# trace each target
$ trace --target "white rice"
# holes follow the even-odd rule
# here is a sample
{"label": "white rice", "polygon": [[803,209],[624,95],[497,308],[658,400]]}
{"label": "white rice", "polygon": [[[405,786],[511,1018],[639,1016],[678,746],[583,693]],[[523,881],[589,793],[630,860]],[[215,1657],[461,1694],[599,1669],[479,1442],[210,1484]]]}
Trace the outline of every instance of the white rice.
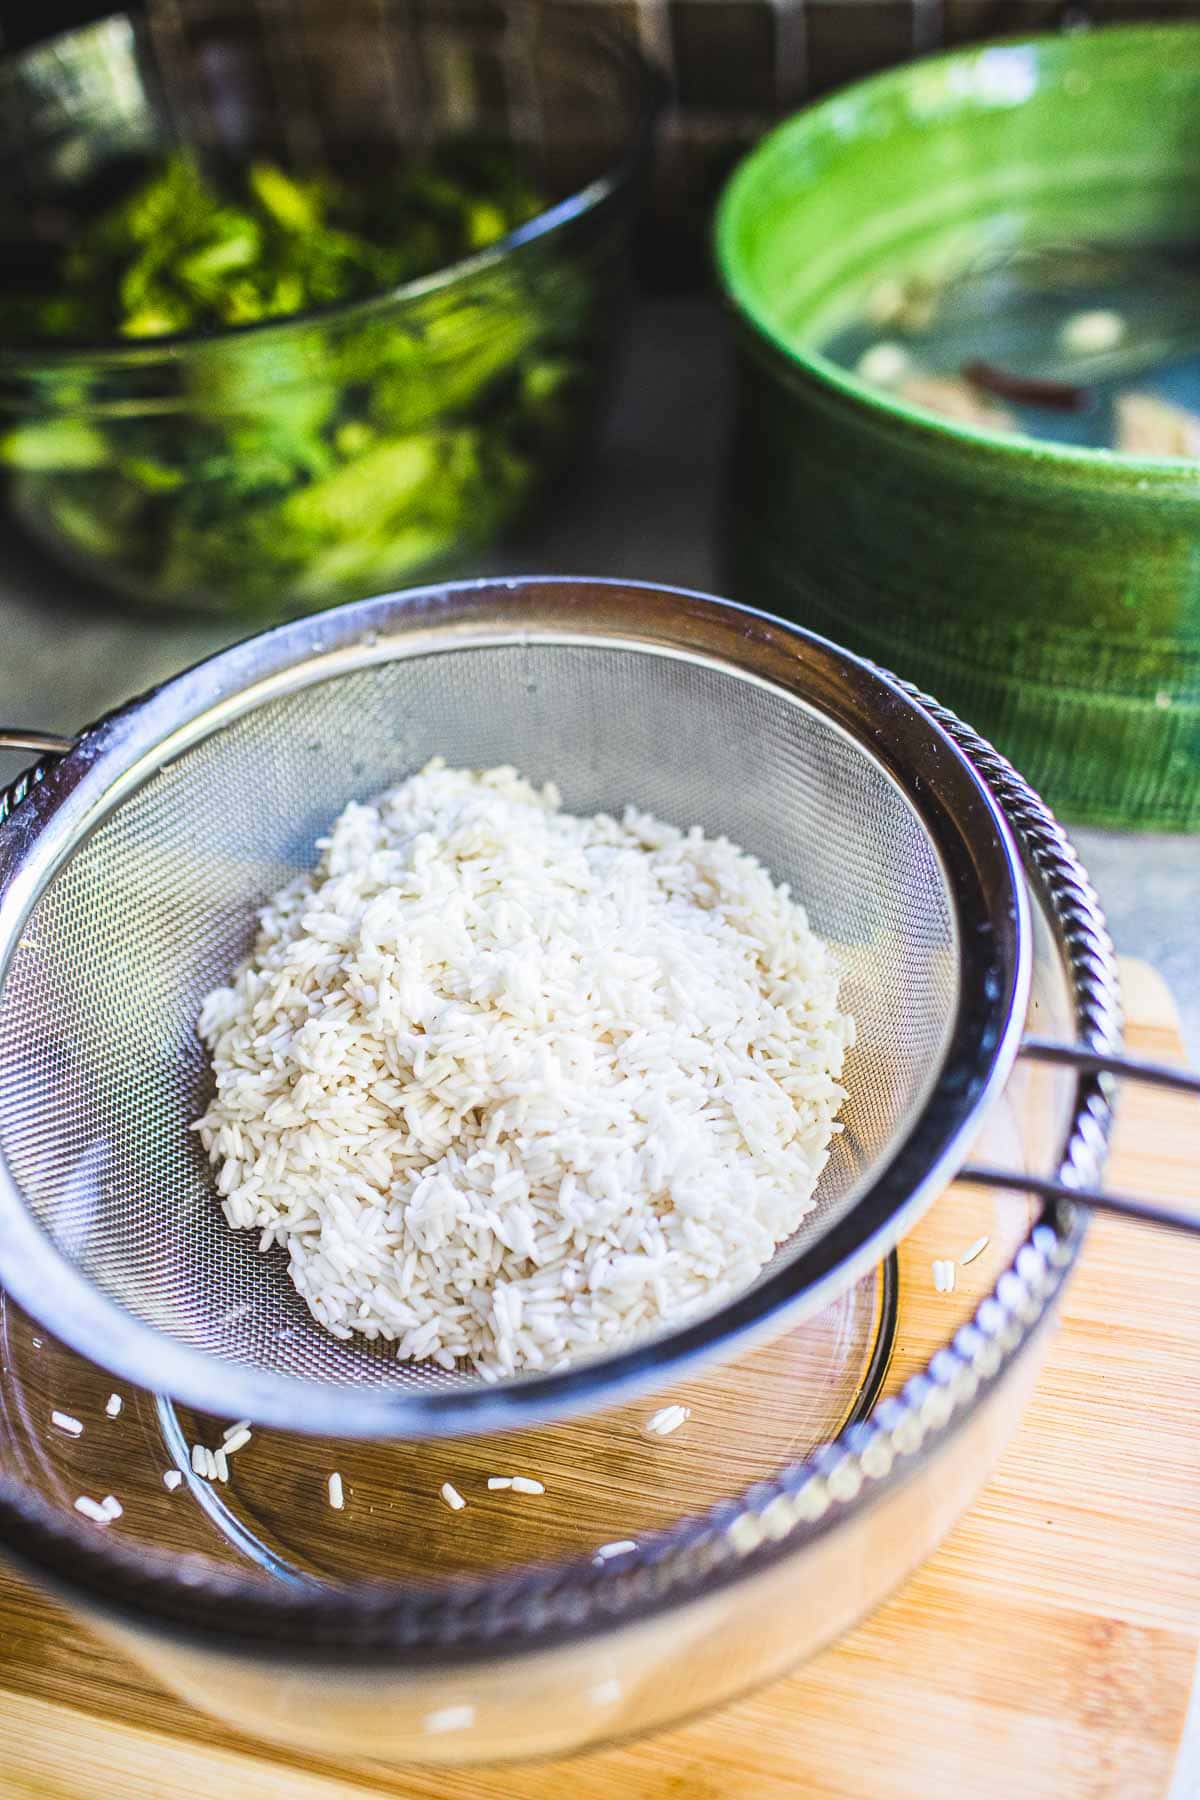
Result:
{"label": "white rice", "polygon": [[933,1278],[936,1291],[943,1293],[952,1292],[956,1284],[956,1263],[951,1259],[935,1259],[932,1265]]}
{"label": "white rice", "polygon": [[109,1397],[106,1403],[105,1412],[109,1418],[116,1418],[122,1412],[123,1402],[121,1396],[114,1392]]}
{"label": "white rice", "polygon": [[488,1478],[486,1483],[488,1491],[497,1491],[511,1489],[513,1482],[513,1477],[493,1477]]}
{"label": "white rice", "polygon": [[212,1458],[217,1479],[223,1483],[227,1483],[229,1478],[227,1455],[224,1449],[217,1449],[213,1454]]}
{"label": "white rice", "polygon": [[223,1451],[226,1457],[233,1455],[251,1441],[252,1433],[248,1428],[243,1428],[226,1437],[223,1444]]}
{"label": "white rice", "polygon": [[435,1734],[451,1731],[469,1729],[475,1722],[475,1707],[468,1703],[444,1707],[425,1716],[422,1729],[428,1734]]}
{"label": "white rice", "polygon": [[343,1482],[340,1473],[335,1471],[328,1476],[328,1499],[330,1507],[336,1510],[342,1510],[344,1506],[344,1495]]}
{"label": "white rice", "polygon": [[837,969],[786,889],[737,847],[629,810],[622,819],[565,815],[552,786],[538,792],[509,768],[478,774],[433,765],[371,805],[349,805],[321,845],[321,862],[265,906],[252,958],[204,1003],[198,1029],[211,1054],[217,1094],[198,1126],[229,1224],[287,1248],[291,1277],[316,1319],[336,1336],[392,1339],[400,1358],[466,1365],[490,1380],[598,1354],[745,1288],[810,1209],[844,1092],[838,1082],[853,1023],[837,1009]]}
{"label": "white rice", "polygon": [[177,1469],[172,1468],[163,1473],[163,1482],[166,1489],[173,1492],[180,1486],[183,1480],[183,1474]]}
{"label": "white rice", "polygon": [[250,1429],[253,1422],[249,1419],[241,1419],[226,1427],[223,1432],[223,1440],[228,1450],[229,1441],[236,1437],[243,1441],[248,1441],[251,1434]]}
{"label": "white rice", "polygon": [[987,1247],[990,1240],[986,1234],[976,1240],[965,1250],[960,1254],[959,1263],[961,1267],[966,1267],[975,1260]]}
{"label": "white rice", "polygon": [[454,1511],[462,1510],[466,1506],[466,1501],[458,1490],[450,1482],[446,1482],[441,1485],[440,1493],[442,1498],[448,1507]]}
{"label": "white rice", "polygon": [[105,1505],[99,1503],[87,1496],[81,1495],[74,1501],[74,1508],[84,1516],[99,1524],[106,1524],[110,1522],[110,1515]]}
{"label": "white rice", "polygon": [[545,1493],[545,1487],[543,1483],[536,1479],[519,1475],[512,1478],[511,1487],[513,1492],[528,1495],[540,1495]]}
{"label": "white rice", "polygon": [[593,1555],[593,1562],[602,1563],[638,1549],[635,1540],[626,1539],[608,1542],[599,1546]]}
{"label": "white rice", "polygon": [[101,1503],[103,1510],[109,1520],[115,1520],[123,1516],[123,1507],[114,1495],[108,1494]]}
{"label": "white rice", "polygon": [[685,1423],[690,1416],[690,1408],[679,1404],[672,1404],[658,1410],[647,1422],[645,1429],[648,1434],[666,1437],[671,1434]]}
{"label": "white rice", "polygon": [[51,1413],[51,1422],[61,1430],[72,1436],[78,1437],[83,1434],[84,1426],[77,1418],[56,1410]]}

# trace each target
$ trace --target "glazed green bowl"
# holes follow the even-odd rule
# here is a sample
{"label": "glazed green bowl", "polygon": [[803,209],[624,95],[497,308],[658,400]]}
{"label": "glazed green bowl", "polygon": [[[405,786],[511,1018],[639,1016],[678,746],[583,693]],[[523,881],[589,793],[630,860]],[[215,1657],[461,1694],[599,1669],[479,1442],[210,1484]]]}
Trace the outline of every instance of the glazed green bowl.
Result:
{"label": "glazed green bowl", "polygon": [[836,366],[822,348],[863,314],[866,298],[884,279],[942,272],[1026,244],[1093,239],[1200,244],[1200,27],[1133,27],[999,44],[916,63],[854,87],[790,120],[765,139],[736,170],[721,199],[716,226],[716,265],[737,329],[740,370],[739,407],[724,521],[725,584],[738,599],[787,615],[897,669],[969,716],[1030,775],[1060,813],[1091,824],[1200,830],[1200,463],[1061,446],[941,420]]}

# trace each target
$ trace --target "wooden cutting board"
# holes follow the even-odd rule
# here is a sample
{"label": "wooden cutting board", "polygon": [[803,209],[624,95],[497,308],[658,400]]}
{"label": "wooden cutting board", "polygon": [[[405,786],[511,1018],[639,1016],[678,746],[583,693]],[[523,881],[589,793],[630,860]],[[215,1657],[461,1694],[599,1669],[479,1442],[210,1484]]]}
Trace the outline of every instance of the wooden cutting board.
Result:
{"label": "wooden cutting board", "polygon": [[[1024,1423],[984,1494],[934,1558],[874,1617],[798,1673],[707,1719],[639,1743],[570,1761],[456,1773],[297,1758],[244,1741],[182,1704],[16,1578],[0,1574],[0,1797],[67,1800],[209,1800],[214,1793],[246,1800],[366,1800],[369,1795],[458,1800],[773,1800],[777,1796],[1014,1800],[1198,1799],[1200,1784],[1200,1244],[1147,1228],[1099,1220],[1066,1300],[1062,1323]],[[1193,1195],[1200,1186],[1200,1117],[1192,1101],[1129,1089],[1124,1100],[1111,1175],[1115,1185]],[[1131,1046],[1167,1060],[1182,1056],[1169,993],[1143,964],[1123,967]]]}

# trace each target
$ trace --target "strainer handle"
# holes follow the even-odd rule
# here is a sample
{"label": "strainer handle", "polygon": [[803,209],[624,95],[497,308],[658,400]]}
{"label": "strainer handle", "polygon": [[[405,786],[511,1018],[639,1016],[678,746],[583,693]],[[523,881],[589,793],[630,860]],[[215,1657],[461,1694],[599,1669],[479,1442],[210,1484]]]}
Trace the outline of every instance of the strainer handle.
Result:
{"label": "strainer handle", "polygon": [[[1061,1200],[1085,1204],[1095,1209],[1158,1224],[1200,1235],[1200,1201],[1155,1199],[1108,1190],[1075,1187],[1020,1171],[969,1165],[960,1170],[959,1179],[1004,1190],[1031,1193],[1048,1200]],[[1022,1043],[1021,1054],[1035,1060],[1075,1069],[1082,1073],[1111,1075],[1200,1097],[1200,1074],[1178,1066],[1156,1063],[1087,1047],[1028,1036]]]}
{"label": "strainer handle", "polygon": [[22,728],[0,726],[0,749],[26,751],[55,758],[66,755],[75,745],[76,740],[65,736]]}
{"label": "strainer handle", "polygon": [[0,787],[0,826],[4,823],[12,812],[41,780],[51,766],[75,747],[76,740],[65,736],[18,727],[0,726],[0,750],[13,750],[33,753],[38,760],[6,787]]}

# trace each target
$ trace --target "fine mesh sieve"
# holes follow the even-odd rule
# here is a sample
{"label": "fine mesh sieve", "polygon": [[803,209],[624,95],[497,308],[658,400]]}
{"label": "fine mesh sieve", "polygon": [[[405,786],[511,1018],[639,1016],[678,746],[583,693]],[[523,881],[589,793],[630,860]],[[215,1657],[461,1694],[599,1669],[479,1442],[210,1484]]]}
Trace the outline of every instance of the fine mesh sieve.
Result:
{"label": "fine mesh sieve", "polygon": [[[16,804],[0,836],[0,1152],[0,1278],[22,1303],[83,1354],[146,1386],[220,1413],[345,1436],[487,1429],[602,1401],[823,1302],[881,1258],[911,1216],[961,1164],[983,1108],[1012,1065],[1027,978],[1024,886],[1008,829],[972,767],[915,701],[849,655],[773,621],[698,596],[604,583],[537,580],[444,588],[374,601],[294,624],[221,654],[95,727]],[[729,835],[790,884],[843,966],[843,1002],[857,1022],[843,1122],[812,1213],[751,1290],[682,1329],[572,1370],[498,1385],[397,1359],[387,1342],[338,1342],[313,1321],[288,1280],[284,1250],[258,1254],[255,1234],[228,1230],[191,1123],[204,1108],[208,1075],[195,1027],[201,1000],[249,948],[259,904],[314,857],[314,842],[342,807],[404,779],[435,753],[460,766],[513,763],[533,781],[555,780],[569,809],[586,813],[633,803],[671,821]]]}

